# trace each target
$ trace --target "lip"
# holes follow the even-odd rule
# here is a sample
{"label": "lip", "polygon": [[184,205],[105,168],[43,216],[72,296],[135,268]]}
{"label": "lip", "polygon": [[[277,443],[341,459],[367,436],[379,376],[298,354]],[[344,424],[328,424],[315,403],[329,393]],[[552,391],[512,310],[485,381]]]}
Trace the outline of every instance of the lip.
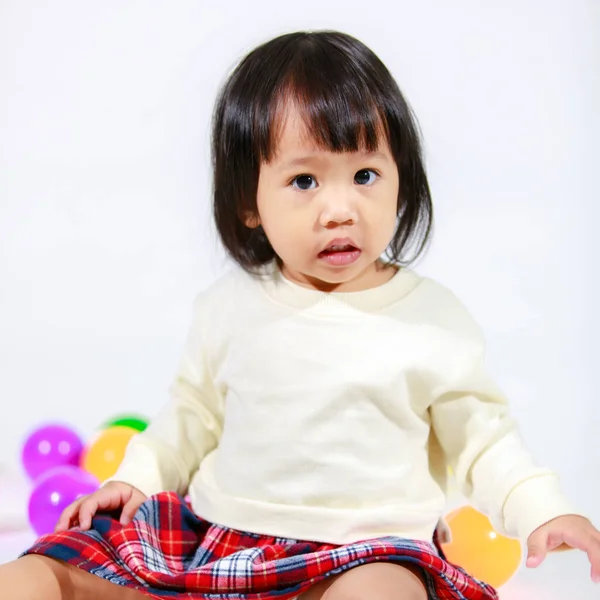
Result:
{"label": "lip", "polygon": [[321,252],[326,251],[329,247],[334,246],[346,246],[346,245],[354,247],[356,250],[360,250],[360,247],[356,244],[352,238],[348,237],[342,238],[336,238],[330,241],[322,248]]}
{"label": "lip", "polygon": [[[351,238],[347,237],[343,238],[336,238],[332,240],[320,251],[318,256],[320,260],[332,267],[345,267],[355,262],[360,258],[362,251]],[[326,250],[332,246],[352,246],[352,250],[340,251],[329,253]]]}

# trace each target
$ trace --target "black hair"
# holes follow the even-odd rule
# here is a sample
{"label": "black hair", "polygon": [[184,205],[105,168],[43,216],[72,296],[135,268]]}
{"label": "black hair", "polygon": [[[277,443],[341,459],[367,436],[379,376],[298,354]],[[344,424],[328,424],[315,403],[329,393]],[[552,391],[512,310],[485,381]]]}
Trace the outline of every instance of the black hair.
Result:
{"label": "black hair", "polygon": [[[386,253],[392,262],[410,265],[423,251],[431,234],[433,214],[430,190],[425,170],[417,121],[392,75],[375,53],[351,35],[333,31],[286,33],[257,47],[244,57],[224,83],[216,102],[212,126],[213,212],[218,233],[229,255],[249,272],[277,257],[261,226],[253,228],[246,226],[247,218],[257,214],[256,196],[261,163],[270,161],[276,151],[278,128],[281,124],[277,117],[286,101],[292,100],[300,110],[313,140],[324,149],[337,152],[377,149],[381,135],[385,136],[398,168],[399,186],[397,227]],[[408,248],[413,248],[413,256],[407,256]]]}

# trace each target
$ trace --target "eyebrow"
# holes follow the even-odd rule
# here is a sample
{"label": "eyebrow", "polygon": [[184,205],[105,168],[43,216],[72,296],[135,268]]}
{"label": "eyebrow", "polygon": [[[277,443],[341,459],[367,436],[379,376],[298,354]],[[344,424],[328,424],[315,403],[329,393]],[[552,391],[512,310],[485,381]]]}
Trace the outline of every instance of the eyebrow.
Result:
{"label": "eyebrow", "polygon": [[[319,155],[309,155],[307,156],[301,156],[281,164],[277,167],[282,170],[300,166],[313,165],[322,161]],[[370,159],[378,159],[387,160],[387,156],[381,152],[378,151],[374,152],[367,152],[359,153],[361,159],[369,160]]]}

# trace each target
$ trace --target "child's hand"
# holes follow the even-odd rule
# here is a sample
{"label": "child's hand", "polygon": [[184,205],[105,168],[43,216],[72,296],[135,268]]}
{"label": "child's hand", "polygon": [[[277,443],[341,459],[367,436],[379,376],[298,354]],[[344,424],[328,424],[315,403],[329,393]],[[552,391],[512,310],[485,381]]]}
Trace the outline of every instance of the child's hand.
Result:
{"label": "child's hand", "polygon": [[587,518],[575,515],[566,515],[554,519],[546,523],[534,531],[529,537],[527,542],[528,550],[526,567],[538,567],[543,561],[550,550],[573,548],[581,550],[587,553],[591,566],[591,577],[594,582],[600,582],[600,533]]}
{"label": "child's hand", "polygon": [[89,529],[93,517],[99,509],[105,511],[113,511],[122,507],[120,522],[124,525],[130,522],[140,505],[146,500],[146,496],[136,488],[123,482],[111,481],[106,484],[93,493],[80,498],[67,507],[63,512],[55,528],[56,533],[77,525],[83,530]]}

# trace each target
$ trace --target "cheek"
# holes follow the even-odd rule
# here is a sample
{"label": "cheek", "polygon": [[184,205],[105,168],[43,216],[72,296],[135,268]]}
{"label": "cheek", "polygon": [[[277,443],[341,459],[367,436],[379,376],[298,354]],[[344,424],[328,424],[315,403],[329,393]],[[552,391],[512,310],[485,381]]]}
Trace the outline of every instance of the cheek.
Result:
{"label": "cheek", "polygon": [[266,235],[276,252],[281,256],[287,254],[286,249],[293,247],[298,247],[303,237],[304,228],[298,218],[288,210],[274,209],[263,211],[261,218],[262,225]]}
{"label": "cheek", "polygon": [[392,239],[396,230],[397,224],[397,214],[398,198],[397,191],[391,189],[386,194],[379,197],[376,208],[369,213],[369,225],[370,233],[374,242],[379,246],[387,246]]}
{"label": "cheek", "polygon": [[388,211],[380,217],[375,225],[376,228],[374,236],[377,240],[377,246],[387,247],[391,241],[394,235],[397,224],[396,210],[393,211]]}
{"label": "cheek", "polygon": [[260,187],[257,196],[257,206],[262,226],[272,244],[280,240],[284,241],[289,238],[296,238],[301,237],[302,231],[306,228],[302,226],[305,220],[305,216],[302,211],[295,202],[295,199],[289,196],[289,192],[278,190],[276,191],[266,190],[261,193]]}
{"label": "cheek", "polygon": [[377,197],[369,212],[371,216],[372,224],[378,228],[383,229],[395,226],[398,210],[398,195],[396,190],[392,187]]}

